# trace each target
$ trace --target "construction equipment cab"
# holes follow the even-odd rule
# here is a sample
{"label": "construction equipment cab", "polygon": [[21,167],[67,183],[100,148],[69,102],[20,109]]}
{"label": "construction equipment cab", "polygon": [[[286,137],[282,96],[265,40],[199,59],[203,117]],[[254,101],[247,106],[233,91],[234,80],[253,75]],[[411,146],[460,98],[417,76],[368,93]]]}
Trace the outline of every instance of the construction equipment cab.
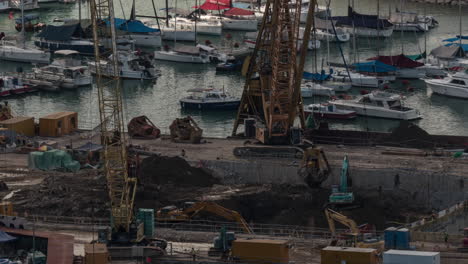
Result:
{"label": "construction equipment cab", "polygon": [[327,179],[330,172],[330,167],[328,161],[322,148],[314,146],[306,148],[303,152],[303,156],[301,164],[298,173],[304,180],[307,185],[312,188],[317,188]]}

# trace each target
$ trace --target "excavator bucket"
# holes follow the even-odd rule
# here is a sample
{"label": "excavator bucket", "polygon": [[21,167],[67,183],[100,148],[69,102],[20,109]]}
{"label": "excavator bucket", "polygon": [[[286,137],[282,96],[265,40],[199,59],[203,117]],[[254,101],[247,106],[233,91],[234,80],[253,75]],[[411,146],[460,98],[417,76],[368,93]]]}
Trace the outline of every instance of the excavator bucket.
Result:
{"label": "excavator bucket", "polygon": [[298,173],[304,180],[307,185],[311,188],[319,188],[322,183],[327,179],[330,172],[330,167],[327,159],[322,149],[317,147],[310,147],[305,149],[303,155],[303,159],[300,166]]}
{"label": "excavator bucket", "polygon": [[160,134],[160,129],[159,129],[145,116],[139,116],[134,118],[129,122],[128,127],[128,132],[130,136],[130,137],[135,138],[154,139],[159,138]]}

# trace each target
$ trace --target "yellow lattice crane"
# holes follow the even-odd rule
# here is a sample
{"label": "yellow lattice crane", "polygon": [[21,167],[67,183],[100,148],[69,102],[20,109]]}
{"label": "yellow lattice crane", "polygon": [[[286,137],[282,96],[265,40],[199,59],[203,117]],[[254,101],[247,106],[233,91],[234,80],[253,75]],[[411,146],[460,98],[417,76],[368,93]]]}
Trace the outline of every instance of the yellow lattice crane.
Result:
{"label": "yellow lattice crane", "polygon": [[[137,242],[143,238],[143,232],[142,225],[136,226],[135,224],[133,211],[137,182],[137,178],[129,176],[127,166],[127,160],[126,137],[124,131],[124,122],[122,106],[121,85],[119,74],[119,69],[116,42],[116,37],[113,0],[90,0],[90,13],[92,25],[94,44],[94,53],[96,64],[96,81],[98,93],[100,119],[101,125],[101,142],[104,148],[104,169],[107,181],[111,207],[111,232],[112,236],[111,240],[125,242]],[[108,78],[104,78],[100,69],[101,59],[108,59],[111,56],[116,59],[111,59],[115,77]],[[106,50],[102,49],[101,40],[110,38],[111,44],[111,48]],[[109,21],[110,26],[106,26],[106,21]]]}
{"label": "yellow lattice crane", "polygon": [[[283,144],[288,143],[291,136],[291,129],[294,125],[295,120],[299,117],[301,127],[305,127],[302,99],[300,92],[300,87],[314,13],[315,0],[310,1],[306,26],[302,35],[299,29],[302,0],[268,0],[266,6],[261,27],[257,36],[255,48],[251,57],[248,69],[246,73],[246,81],[238,113],[233,130],[233,136],[237,133],[239,125],[248,118],[256,118],[256,138],[266,144]],[[296,58],[299,50],[299,62]]]}

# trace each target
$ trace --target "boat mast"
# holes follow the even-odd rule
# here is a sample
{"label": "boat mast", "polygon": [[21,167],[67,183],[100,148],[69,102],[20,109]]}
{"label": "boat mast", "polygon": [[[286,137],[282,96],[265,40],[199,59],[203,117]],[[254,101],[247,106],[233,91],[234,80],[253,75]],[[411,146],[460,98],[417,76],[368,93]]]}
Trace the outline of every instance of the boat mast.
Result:
{"label": "boat mast", "polygon": [[[380,28],[376,29],[378,30],[377,39],[378,40],[376,44],[377,44],[377,56],[380,56]],[[377,23],[379,23],[380,13],[380,2],[381,1],[377,0]]]}
{"label": "boat mast", "polygon": [[[426,62],[427,54],[427,32],[425,32],[424,35],[424,54],[426,54],[426,56],[424,56],[424,63],[426,64],[427,60]],[[427,21],[427,9],[426,11],[427,5],[424,5],[424,14],[425,28],[428,28]]]}
{"label": "boat mast", "polygon": [[[195,44],[197,44],[197,18],[195,14],[195,19],[194,23],[195,27]],[[195,0],[195,6],[198,6],[198,0]]]}
{"label": "boat mast", "polygon": [[81,18],[82,20],[81,11],[81,0],[78,0],[78,7],[79,15],[78,13],[79,17],[79,22],[81,26]]}
{"label": "boat mast", "polygon": [[459,35],[460,33],[459,38],[459,45],[461,49],[462,47],[462,18],[461,14],[462,14],[461,0],[458,0],[459,10]]}
{"label": "boat mast", "polygon": [[399,11],[400,19],[400,34],[401,50],[401,54],[404,54],[403,35],[403,29],[402,31],[403,23],[403,13],[402,15],[403,9],[403,0],[400,0],[400,13]]}
{"label": "boat mast", "polygon": [[25,26],[24,21],[25,23],[24,16],[24,0],[21,0],[21,19],[22,23],[21,34],[23,47],[24,49],[26,45],[25,44]]}
{"label": "boat mast", "polygon": [[165,0],[166,10],[166,26],[168,29],[169,25],[169,14],[168,7],[169,9],[168,4],[168,0]]}
{"label": "boat mast", "polygon": [[[356,38],[356,33],[355,24],[354,15],[352,20],[353,32],[353,59],[354,63],[357,63],[357,55]],[[352,9],[354,13],[354,0],[352,0]],[[349,17],[349,14],[348,15]]]}
{"label": "boat mast", "polygon": [[[174,47],[176,46],[176,42],[177,26],[177,19],[174,19]],[[176,11],[177,7],[177,0],[175,0],[175,6],[174,8]],[[168,12],[168,7],[167,10]]]}

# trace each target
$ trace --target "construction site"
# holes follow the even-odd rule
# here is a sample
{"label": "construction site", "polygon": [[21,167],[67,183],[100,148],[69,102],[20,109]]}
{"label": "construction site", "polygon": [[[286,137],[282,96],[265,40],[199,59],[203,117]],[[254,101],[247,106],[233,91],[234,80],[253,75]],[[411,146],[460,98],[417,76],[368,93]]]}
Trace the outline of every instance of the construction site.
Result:
{"label": "construction site", "polygon": [[[7,103],[1,106],[0,138],[0,263],[96,264],[115,263],[249,263],[394,264],[425,263],[437,264],[468,263],[468,239],[466,185],[468,137],[431,135],[415,125],[404,121],[393,132],[383,133],[330,130],[325,122],[314,128],[307,128],[299,86],[308,46],[297,41],[301,1],[268,0],[251,61],[245,68],[246,81],[232,136],[227,138],[203,137],[203,129],[189,116],[176,119],[169,128],[171,134],[165,135],[145,116],[134,117],[128,124],[124,122],[119,78],[105,78],[98,68],[96,77],[99,95],[100,125],[93,130],[79,130],[80,117],[74,112],[52,113],[43,117],[13,117]],[[112,0],[89,0],[95,47],[106,35],[115,43],[115,30],[112,25],[105,30],[97,26],[105,19],[114,20]],[[315,4],[310,4],[303,42],[308,44]],[[110,50],[95,49],[96,60],[116,53],[114,44]]]}

